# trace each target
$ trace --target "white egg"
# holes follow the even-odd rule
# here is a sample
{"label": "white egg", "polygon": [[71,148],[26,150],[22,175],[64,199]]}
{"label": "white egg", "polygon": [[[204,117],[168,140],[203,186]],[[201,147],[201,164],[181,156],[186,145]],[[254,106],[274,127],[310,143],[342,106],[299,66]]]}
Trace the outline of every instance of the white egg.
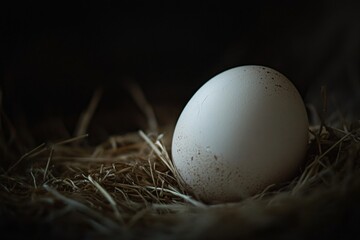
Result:
{"label": "white egg", "polygon": [[183,180],[192,192],[203,200],[211,203],[236,201],[260,192],[270,185],[280,183],[293,177],[300,166],[305,154],[308,142],[308,122],[307,115],[303,101],[295,86],[282,74],[268,67],[250,65],[237,67],[223,72],[214,77],[204,84],[194,95],[188,103],[181,114],[176,125],[172,142],[172,156],[174,164]]}

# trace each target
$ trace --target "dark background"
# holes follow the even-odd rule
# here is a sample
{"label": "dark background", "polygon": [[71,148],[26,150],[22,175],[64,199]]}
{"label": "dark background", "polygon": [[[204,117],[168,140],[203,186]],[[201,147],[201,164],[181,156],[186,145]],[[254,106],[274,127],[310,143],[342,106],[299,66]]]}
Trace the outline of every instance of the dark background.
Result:
{"label": "dark background", "polygon": [[1,8],[2,24],[1,64],[2,72],[0,87],[2,91],[4,110],[19,128],[26,126],[32,134],[39,138],[72,136],[79,115],[85,109],[95,90],[100,86],[103,90],[103,96],[90,128],[100,138],[145,127],[139,110],[124,86],[126,82],[137,82],[155,108],[161,125],[174,121],[186,103],[198,88],[213,76],[229,68],[246,64],[267,65],[285,74],[298,88],[306,103],[320,107],[320,87],[325,84],[336,107],[341,109],[345,115],[358,116],[360,84],[359,76],[360,50],[360,4],[355,1],[283,1],[240,1],[237,6],[222,6],[203,3],[196,6],[187,7],[169,3],[157,6],[152,5],[128,4],[116,5],[108,1],[93,3],[82,2],[67,4],[12,3]]}

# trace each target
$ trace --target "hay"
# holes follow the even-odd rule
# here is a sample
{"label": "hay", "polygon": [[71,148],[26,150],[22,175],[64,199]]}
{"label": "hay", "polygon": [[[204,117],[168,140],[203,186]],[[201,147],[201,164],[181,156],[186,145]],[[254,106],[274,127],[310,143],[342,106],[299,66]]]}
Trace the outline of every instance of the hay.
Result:
{"label": "hay", "polygon": [[88,238],[157,239],[161,238],[174,239],[215,239],[227,237],[237,237],[245,239],[295,239],[325,237],[335,237],[344,238],[346,234],[358,234],[356,223],[360,218],[360,209],[358,205],[360,198],[360,178],[359,173],[360,159],[360,121],[355,121],[340,128],[328,126],[323,122],[318,126],[310,126],[311,140],[303,168],[297,177],[290,182],[274,186],[270,186],[260,194],[235,203],[208,205],[193,197],[186,189],[173,165],[168,151],[169,139],[158,133],[158,126],[154,112],[139,89],[133,84],[131,91],[133,96],[147,118],[150,129],[147,134],[142,131],[112,137],[97,146],[90,146],[84,143],[87,137],[86,131],[100,97],[101,91],[96,92],[87,110],[83,113],[76,130],[75,137],[51,143],[45,142],[25,152],[16,134],[16,129],[1,108],[0,129],[0,143],[2,163],[0,178],[1,226],[2,235],[62,238]]}

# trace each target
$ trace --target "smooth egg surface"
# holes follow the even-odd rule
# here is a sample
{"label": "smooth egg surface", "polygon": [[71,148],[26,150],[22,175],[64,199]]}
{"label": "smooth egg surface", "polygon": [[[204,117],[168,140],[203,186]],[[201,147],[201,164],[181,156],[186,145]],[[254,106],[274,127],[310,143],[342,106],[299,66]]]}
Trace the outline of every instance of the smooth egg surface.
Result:
{"label": "smooth egg surface", "polygon": [[193,96],[187,104],[181,114],[176,125],[172,141],[172,156],[174,164],[183,180],[192,192],[203,200],[211,203],[236,201],[263,191],[269,185],[283,182],[293,177],[302,162],[308,143],[308,120],[303,100],[294,85],[282,74],[268,67],[251,65],[232,68],[217,75],[204,84]]}

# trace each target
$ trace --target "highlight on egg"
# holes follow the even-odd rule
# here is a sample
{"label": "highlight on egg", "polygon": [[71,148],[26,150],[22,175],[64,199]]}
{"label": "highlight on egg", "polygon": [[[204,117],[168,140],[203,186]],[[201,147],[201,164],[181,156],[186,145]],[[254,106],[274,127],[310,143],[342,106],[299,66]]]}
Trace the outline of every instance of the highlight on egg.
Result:
{"label": "highlight on egg", "polygon": [[308,119],[304,103],[299,93],[291,81],[278,71],[264,66],[248,65],[233,68],[225,71],[215,76],[204,84],[193,96],[183,110],[176,124],[173,136],[171,149],[173,162],[179,174],[190,191],[204,201],[211,203],[236,201],[261,192],[270,185],[278,184],[291,179],[295,175],[303,161],[306,152],[308,141]]}

